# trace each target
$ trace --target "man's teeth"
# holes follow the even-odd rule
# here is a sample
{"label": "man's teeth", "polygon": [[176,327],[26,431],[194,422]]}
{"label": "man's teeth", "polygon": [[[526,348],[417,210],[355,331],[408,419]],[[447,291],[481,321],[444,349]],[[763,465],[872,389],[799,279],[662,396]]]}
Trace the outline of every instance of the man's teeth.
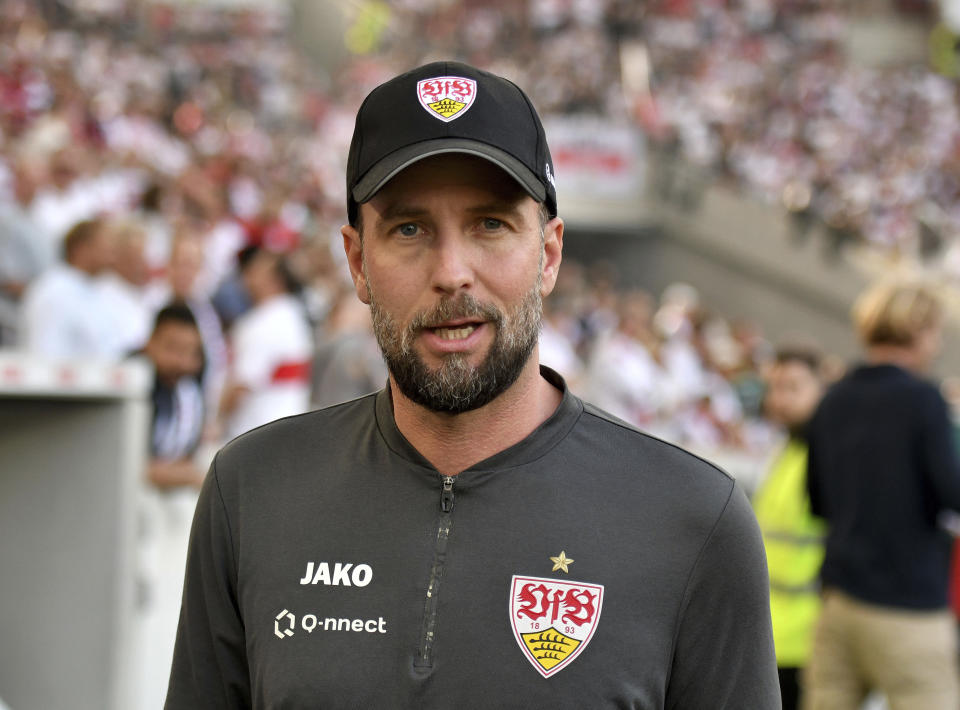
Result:
{"label": "man's teeth", "polygon": [[455,328],[445,328],[443,327],[435,329],[435,333],[442,339],[447,340],[457,340],[466,338],[478,327],[474,325],[466,325]]}

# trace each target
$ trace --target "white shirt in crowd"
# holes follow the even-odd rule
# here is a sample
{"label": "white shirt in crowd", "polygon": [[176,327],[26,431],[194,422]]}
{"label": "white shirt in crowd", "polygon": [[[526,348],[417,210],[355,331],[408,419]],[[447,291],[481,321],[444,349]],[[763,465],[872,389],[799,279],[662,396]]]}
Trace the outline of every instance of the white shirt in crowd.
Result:
{"label": "white shirt in crowd", "polygon": [[293,296],[284,294],[274,297],[250,310],[237,320],[232,331],[233,362],[232,380],[249,390],[230,417],[226,432],[230,438],[278,418],[304,412],[309,409],[310,393],[310,365],[314,348],[310,327],[301,302]]}
{"label": "white shirt in crowd", "polygon": [[104,307],[103,316],[111,325],[111,350],[122,355],[131,353],[140,349],[145,345],[152,329],[154,313],[147,300],[144,289],[131,284],[115,273],[108,273],[96,281]]}
{"label": "white shirt in crowd", "polygon": [[614,331],[601,338],[594,347],[588,364],[585,383],[585,397],[602,409],[632,424],[643,427],[647,426],[655,419],[667,396],[664,387],[666,378],[662,369],[646,347],[638,341],[618,331]]}
{"label": "white shirt in crowd", "polygon": [[20,342],[23,349],[33,354],[53,359],[100,358],[116,358],[123,355],[116,350],[111,321],[104,316],[107,307],[96,279],[66,264],[59,264],[50,268],[28,287],[22,302],[22,323],[20,331]]}

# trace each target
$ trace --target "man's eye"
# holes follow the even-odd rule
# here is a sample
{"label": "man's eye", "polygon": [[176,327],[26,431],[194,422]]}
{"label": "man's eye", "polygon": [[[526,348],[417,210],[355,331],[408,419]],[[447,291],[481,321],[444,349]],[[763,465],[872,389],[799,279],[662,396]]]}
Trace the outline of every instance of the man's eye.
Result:
{"label": "man's eye", "polygon": [[502,221],[494,218],[485,218],[483,221],[483,225],[484,229],[488,230],[493,231],[500,229],[503,225]]}
{"label": "man's eye", "polygon": [[402,236],[409,237],[415,236],[418,232],[418,228],[416,224],[411,223],[407,223],[399,226],[398,231]]}

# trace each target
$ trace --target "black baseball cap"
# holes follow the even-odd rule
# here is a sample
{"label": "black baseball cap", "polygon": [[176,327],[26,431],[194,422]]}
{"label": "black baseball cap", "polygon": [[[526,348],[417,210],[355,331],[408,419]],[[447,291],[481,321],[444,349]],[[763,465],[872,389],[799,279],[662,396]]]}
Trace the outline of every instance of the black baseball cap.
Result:
{"label": "black baseball cap", "polygon": [[460,62],[433,62],[400,75],[375,88],[365,99],[358,112],[347,165],[347,205],[350,224],[356,224],[358,204],[368,201],[396,174],[421,159],[444,153],[466,153],[491,161],[515,179],[532,198],[546,205],[550,218],[557,216],[557,204],[552,161],[540,118],[526,94],[511,81]]}

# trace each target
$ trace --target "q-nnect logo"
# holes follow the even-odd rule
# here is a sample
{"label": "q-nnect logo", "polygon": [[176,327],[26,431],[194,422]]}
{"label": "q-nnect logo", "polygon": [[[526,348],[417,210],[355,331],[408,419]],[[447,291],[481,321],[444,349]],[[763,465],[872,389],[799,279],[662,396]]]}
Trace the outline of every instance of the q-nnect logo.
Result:
{"label": "q-nnect logo", "polygon": [[[282,639],[293,635],[296,622],[295,616],[284,608],[276,617],[274,624],[274,633],[278,638]],[[284,620],[283,624],[280,623]]]}
{"label": "q-nnect logo", "polygon": [[387,621],[381,616],[375,619],[354,619],[330,616],[324,616],[311,613],[305,614],[299,617],[289,610],[285,608],[274,617],[274,635],[281,640],[293,636],[296,632],[301,631],[311,634],[315,632],[344,632],[378,634],[387,634]]}

